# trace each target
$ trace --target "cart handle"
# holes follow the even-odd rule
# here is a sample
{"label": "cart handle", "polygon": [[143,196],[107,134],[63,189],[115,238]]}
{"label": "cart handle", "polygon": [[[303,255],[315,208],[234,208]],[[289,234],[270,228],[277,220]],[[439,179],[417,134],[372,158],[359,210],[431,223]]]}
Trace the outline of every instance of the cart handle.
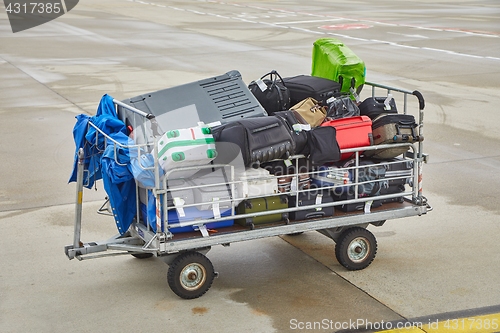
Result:
{"label": "cart handle", "polygon": [[153,131],[153,135],[157,137],[161,136],[160,135],[159,130],[159,126],[155,118],[155,115],[151,113],[147,113],[140,110],[127,104],[115,99],[113,99],[113,103],[114,103],[129,110],[142,116],[151,121],[151,130]]}
{"label": "cart handle", "polygon": [[419,104],[419,109],[422,110],[425,108],[425,101],[423,95],[418,91],[416,90],[412,92],[413,95],[417,97]]}

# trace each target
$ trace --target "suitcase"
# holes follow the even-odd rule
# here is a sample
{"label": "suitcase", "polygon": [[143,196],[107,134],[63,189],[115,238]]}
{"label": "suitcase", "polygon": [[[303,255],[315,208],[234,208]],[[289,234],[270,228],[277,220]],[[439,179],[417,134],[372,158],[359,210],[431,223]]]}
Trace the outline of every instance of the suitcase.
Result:
{"label": "suitcase", "polygon": [[260,79],[250,82],[248,88],[256,98],[269,115],[273,115],[274,112],[286,110],[290,109],[290,93],[287,87],[284,83],[280,75],[274,70],[262,76]]}
{"label": "suitcase", "polygon": [[[414,164],[413,160],[394,158],[379,163],[384,166],[386,170],[385,177],[387,181],[387,186],[381,187],[380,195],[392,194],[401,193],[406,191],[406,185],[413,186],[414,179],[413,174],[413,168]],[[384,199],[381,200],[382,203],[397,202],[402,202],[404,201],[403,197],[396,197],[398,198]]]}
{"label": "suitcase", "polygon": [[300,155],[305,153],[307,149],[307,135],[306,130],[310,130],[310,126],[307,122],[297,111],[293,110],[289,110],[285,111],[275,112],[274,116],[281,118],[287,126],[291,136],[293,140],[293,150],[290,155]]}
{"label": "suitcase", "polygon": [[[315,205],[328,203],[332,202],[333,204],[333,199],[327,191],[314,191],[308,192],[299,193],[298,196],[289,196],[289,208],[296,207],[298,201],[298,207],[310,206]],[[290,212],[289,215],[291,220],[303,220],[313,218],[329,217],[334,215],[334,207],[333,206],[329,207],[313,208],[305,210],[299,210]]]}
{"label": "suitcase", "polygon": [[[192,188],[190,184],[183,179],[167,179],[167,207],[174,207],[174,199],[176,200],[175,203],[182,205],[188,205],[194,203],[194,193]],[[180,198],[183,201],[179,201]]]}
{"label": "suitcase", "polygon": [[360,115],[368,116],[372,120],[376,118],[383,113],[398,113],[394,98],[388,95],[387,97],[369,97],[359,104]]}
{"label": "suitcase", "polygon": [[[368,146],[372,145],[372,120],[366,116],[354,117],[337,119],[324,122],[321,126],[324,127],[328,126],[336,128],[336,139],[340,149],[354,148]],[[351,158],[355,153],[343,153],[340,158],[340,160],[345,160]]]}
{"label": "suitcase", "polygon": [[[167,207],[174,207],[174,197],[176,203],[182,205],[189,205],[194,203],[194,194],[193,190],[187,182],[183,179],[172,179],[167,182],[169,188],[167,191]],[[153,200],[152,190],[138,185],[138,191],[140,203],[148,205],[148,200]]]}
{"label": "suitcase", "polygon": [[[280,195],[276,196],[272,196],[250,199],[244,201],[239,204],[237,210],[238,214],[245,214],[275,210],[288,208],[288,197],[285,195]],[[253,217],[235,219],[237,223],[243,226],[248,226],[254,229],[255,225],[284,221],[288,223],[288,213],[276,213]]]}
{"label": "suitcase", "polygon": [[[204,126],[198,126],[185,129],[170,130],[163,134],[158,141],[158,161],[160,166],[166,171],[176,168],[208,164],[217,156],[215,141],[211,133],[211,128]],[[175,171],[167,176],[174,178],[187,177],[195,173],[196,169],[191,171]]]}
{"label": "suitcase", "polygon": [[[224,74],[185,84],[140,95],[123,101],[124,103],[154,116],[161,130],[165,131],[180,128],[187,128],[195,126],[199,122],[209,123],[218,122],[222,124],[248,117],[258,117],[268,115],[243,81],[241,75],[238,71],[233,70]],[[134,132],[134,137],[138,143],[153,142],[153,135],[151,127],[152,123],[143,116],[137,114],[119,105],[117,109],[118,117]]]}
{"label": "suitcase", "polygon": [[326,101],[332,97],[340,96],[340,83],[332,80],[320,77],[305,75],[299,75],[297,76],[283,78],[283,82],[290,92],[290,97],[291,105],[294,105],[307,98],[310,97],[316,100],[323,105],[327,105]]}
{"label": "suitcase", "polygon": [[[373,120],[372,128],[373,130],[373,142],[375,145],[395,143],[409,142],[409,143],[421,141],[422,138],[419,137],[417,133],[417,126],[414,116],[402,114],[382,114]],[[404,146],[402,147],[389,148],[383,149],[367,151],[364,154],[369,157],[383,160],[393,158],[402,154],[409,150],[409,146]]]}
{"label": "suitcase", "polygon": [[[173,224],[186,222],[187,223],[191,223],[197,220],[214,218],[214,213],[210,210],[200,210],[195,207],[187,207],[183,209],[184,216],[181,216],[180,212],[175,209],[168,210],[168,224]],[[234,225],[234,219],[221,221],[211,222],[206,223],[205,226],[208,229],[217,229]],[[169,228],[169,231],[173,233],[180,233],[196,231],[198,227],[189,225],[191,226],[184,226],[172,228]],[[231,208],[221,212],[221,217],[231,216]]]}
{"label": "suitcase", "polygon": [[[381,189],[380,195],[392,194],[401,193],[405,191],[406,187],[403,185],[394,185]],[[379,200],[382,204],[387,203],[397,202],[401,203],[405,201],[403,197],[395,197],[397,198],[383,199]]]}
{"label": "suitcase", "polygon": [[278,185],[278,191],[282,193],[306,189],[310,188],[310,177],[309,172],[310,168],[310,164],[306,158],[299,158],[298,159],[288,160],[287,161],[281,160],[269,162],[262,165],[261,167],[265,169],[275,176],[276,176]]}
{"label": "suitcase", "polygon": [[288,128],[282,119],[274,116],[269,116],[265,117],[246,118],[223,125],[214,127],[211,129],[216,142],[232,142],[240,148],[245,167],[257,166],[261,163],[276,159],[287,158],[293,154],[294,143]]}
{"label": "suitcase", "polygon": [[311,173],[311,186],[321,188],[328,188],[328,192],[335,193],[338,197],[347,190],[352,182],[350,176],[348,169],[335,166],[321,166]]}
{"label": "suitcase", "polygon": [[278,193],[278,187],[277,178],[271,175],[270,175],[269,171],[262,168],[249,168],[238,175],[237,192],[243,198],[271,195]]}
{"label": "suitcase", "polygon": [[350,92],[351,85],[354,78],[355,82],[355,89],[359,95],[365,81],[366,73],[365,63],[350,49],[339,40],[334,38],[322,38],[317,40],[313,43],[312,60],[312,76],[322,77],[339,82],[342,81],[341,92]]}
{"label": "suitcase", "polygon": [[277,177],[278,187],[278,192],[282,193],[286,193],[291,192],[290,195],[295,195],[293,192],[300,190],[308,189],[310,186],[310,176],[307,174],[300,174],[296,175],[283,175]]}
{"label": "suitcase", "polygon": [[241,196],[238,193],[238,188],[236,184],[231,186],[231,177],[229,168],[219,168],[209,172],[202,170],[186,180],[187,184],[192,187],[192,191],[194,199],[194,203],[198,204],[197,208],[201,210],[212,210],[217,215],[221,209],[228,209],[232,207],[231,203],[233,200],[236,207],[241,200]]}
{"label": "suitcase", "polygon": [[[388,187],[388,183],[385,179],[386,169],[384,165],[376,163],[370,160],[363,159],[359,161],[358,176],[358,198],[362,198],[380,195],[382,189]],[[336,166],[332,166],[328,168],[329,175],[336,175],[337,179],[330,177],[335,179],[334,183],[339,185],[330,191],[334,201],[341,201],[355,199],[355,160],[350,160]],[[337,206],[340,210],[348,212],[378,207],[382,205],[381,200],[375,200],[371,203],[369,203],[370,207],[366,207],[367,203],[363,202],[358,203],[344,204]]]}
{"label": "suitcase", "polygon": [[384,166],[386,170],[385,177],[388,182],[388,186],[408,185],[412,187],[414,179],[413,174],[414,161],[406,159],[398,158],[391,159],[385,160],[379,163]]}
{"label": "suitcase", "polygon": [[[167,214],[168,216],[168,224],[180,223],[185,222],[190,222],[203,219],[209,219],[214,218],[214,214],[212,210],[200,210],[193,206],[189,207],[182,207],[175,209],[169,209]],[[156,232],[156,201],[151,191],[147,191],[148,198],[147,203],[140,202],[140,206],[141,216],[146,225],[149,225],[154,232]],[[229,220],[209,222],[205,224],[207,229],[214,229],[232,226],[235,220],[231,219]],[[197,227],[189,225],[168,229],[173,233],[178,233],[195,231]],[[226,217],[231,215],[231,209],[227,209],[221,212],[221,217]],[[162,232],[166,229],[164,224]],[[163,214],[162,213],[162,219],[165,223]]]}

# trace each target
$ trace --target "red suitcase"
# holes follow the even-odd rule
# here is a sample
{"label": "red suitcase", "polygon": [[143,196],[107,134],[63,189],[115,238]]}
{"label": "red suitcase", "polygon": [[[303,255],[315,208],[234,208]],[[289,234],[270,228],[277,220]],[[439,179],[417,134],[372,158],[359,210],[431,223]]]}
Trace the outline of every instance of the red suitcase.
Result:
{"label": "red suitcase", "polygon": [[[372,122],[370,118],[366,116],[357,116],[355,117],[344,118],[326,121],[320,125],[323,126],[332,126],[336,128],[336,138],[339,145],[340,149],[354,148],[373,145],[372,128]],[[341,156],[341,161],[352,157],[354,153],[343,153]]]}

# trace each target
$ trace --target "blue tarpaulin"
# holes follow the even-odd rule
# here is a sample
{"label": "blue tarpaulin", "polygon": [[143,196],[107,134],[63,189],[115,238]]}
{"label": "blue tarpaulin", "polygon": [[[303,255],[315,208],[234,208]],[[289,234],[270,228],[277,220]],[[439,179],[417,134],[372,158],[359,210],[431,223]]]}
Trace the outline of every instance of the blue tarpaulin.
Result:
{"label": "blue tarpaulin", "polygon": [[125,124],[117,118],[112,97],[106,94],[102,97],[95,116],[91,117],[83,114],[76,116],[77,121],[74,127],[73,132],[76,149],[74,167],[69,182],[76,181],[76,176],[78,152],[80,148],[84,149],[85,156],[84,165],[84,187],[91,188],[96,180],[103,179],[104,188],[108,196],[118,230],[123,235],[128,229],[136,214],[136,198],[135,181],[132,171],[131,160],[137,159],[137,149],[130,151],[128,147],[123,147],[108,140],[93,127],[89,126],[89,122],[93,124],[112,139],[125,146],[134,145],[133,141],[128,138]]}

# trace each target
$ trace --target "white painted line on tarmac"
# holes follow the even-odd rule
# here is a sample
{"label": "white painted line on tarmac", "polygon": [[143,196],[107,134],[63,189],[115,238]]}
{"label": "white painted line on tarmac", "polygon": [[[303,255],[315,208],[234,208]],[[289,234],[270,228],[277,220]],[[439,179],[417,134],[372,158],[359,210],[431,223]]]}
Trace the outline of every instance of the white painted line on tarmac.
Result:
{"label": "white painted line on tarmac", "polygon": [[405,34],[401,33],[392,32],[388,32],[388,34],[398,35],[406,37],[414,38],[425,39],[429,39],[429,37],[422,35]]}
{"label": "white painted line on tarmac", "polygon": [[[246,5],[248,6],[238,5],[238,7],[244,7],[264,10],[269,11],[271,10],[297,14],[298,15],[305,15],[309,16],[330,18],[346,20],[350,21],[363,22],[374,23],[372,24],[391,26],[396,26],[412,28],[424,30],[443,32],[449,32],[465,34],[484,37],[500,38],[500,34],[485,32],[470,31],[458,29],[448,28],[442,28],[426,27],[413,25],[392,23],[370,20],[359,19],[334,16],[323,14],[316,14],[304,12],[299,12],[287,10],[261,7]],[[197,0],[200,2],[209,2],[217,4],[225,5],[229,5],[236,6],[232,3],[227,3],[219,1],[213,0]]]}
{"label": "white painted line on tarmac", "polygon": [[284,22],[276,22],[275,24],[281,25],[290,24],[299,24],[310,23],[329,22],[336,21],[340,21],[343,19],[337,18],[333,18],[331,19],[312,20],[302,21]]}
{"label": "white painted line on tarmac", "polygon": [[[416,47],[383,40],[371,39],[349,36],[348,35],[329,32],[324,32],[282,24],[259,21],[253,21],[238,17],[221,16],[214,13],[202,12],[195,10],[191,10],[181,9],[176,7],[168,6],[168,8],[190,12],[199,15],[208,15],[220,17],[226,19],[231,19],[253,24],[265,25],[280,28],[291,29],[318,35],[329,35],[337,37],[365,42],[371,42],[389,45],[395,47],[417,49],[428,51],[444,53],[457,56],[480,59],[484,59],[500,61],[500,57],[482,56],[458,52],[449,50],[425,47]],[[466,33],[465,31],[450,29],[439,29],[413,26],[405,25],[393,24],[394,27],[403,26],[424,30],[446,31]],[[369,22],[378,24],[382,24],[384,23],[373,21],[367,21],[348,19],[352,21],[363,22]],[[243,6],[249,8],[254,8],[268,11],[271,9],[253,6]],[[223,2],[210,0],[209,2],[217,4],[232,5]],[[143,4],[151,4],[138,0],[126,0]],[[326,15],[310,14],[311,16],[324,17],[331,17]],[[467,32],[467,34],[472,34],[475,36],[482,36],[485,34],[477,34],[473,32]],[[305,13],[287,11],[286,12],[305,15]],[[500,37],[496,35],[488,35],[488,37]],[[199,1],[208,2],[205,0],[197,0]],[[335,17],[338,19],[343,19],[345,18]]]}

